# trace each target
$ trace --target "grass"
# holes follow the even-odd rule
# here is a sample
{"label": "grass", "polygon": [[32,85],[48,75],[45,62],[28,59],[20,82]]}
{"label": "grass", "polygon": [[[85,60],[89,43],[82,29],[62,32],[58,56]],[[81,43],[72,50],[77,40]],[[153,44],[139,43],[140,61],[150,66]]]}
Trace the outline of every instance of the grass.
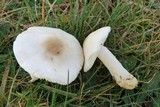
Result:
{"label": "grass", "polygon": [[[9,107],[44,107],[48,106],[55,107],[104,107],[112,106],[127,107],[160,107],[160,80],[159,82],[160,74],[160,4],[159,0],[119,0],[76,0],[75,1],[69,0],[22,0],[2,0],[0,6],[0,81],[1,85],[0,88],[0,107],[6,106]],[[81,71],[78,77],[74,82],[67,86],[63,86],[42,80],[39,80],[33,83],[27,83],[30,79],[29,74],[19,67],[14,56],[12,48],[13,42],[18,34],[25,30],[31,26],[47,26],[60,28],[74,35],[80,42],[82,44],[86,36],[93,31],[104,26],[111,26],[112,30],[105,44],[113,53],[129,72],[139,79],[139,86],[133,90],[126,90],[121,88],[117,85],[104,65],[97,59],[93,67],[89,72],[85,73]]]}

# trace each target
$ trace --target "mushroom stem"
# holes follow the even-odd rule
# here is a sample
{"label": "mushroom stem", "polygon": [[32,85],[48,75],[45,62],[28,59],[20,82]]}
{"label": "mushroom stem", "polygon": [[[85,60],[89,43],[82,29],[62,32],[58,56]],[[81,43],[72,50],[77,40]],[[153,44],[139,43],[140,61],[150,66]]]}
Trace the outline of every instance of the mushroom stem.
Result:
{"label": "mushroom stem", "polygon": [[133,89],[137,86],[138,82],[136,78],[125,69],[122,65],[116,58],[106,47],[102,46],[101,50],[98,56],[98,57],[108,69],[111,74],[115,80],[117,84],[121,87],[125,88],[126,89]]}

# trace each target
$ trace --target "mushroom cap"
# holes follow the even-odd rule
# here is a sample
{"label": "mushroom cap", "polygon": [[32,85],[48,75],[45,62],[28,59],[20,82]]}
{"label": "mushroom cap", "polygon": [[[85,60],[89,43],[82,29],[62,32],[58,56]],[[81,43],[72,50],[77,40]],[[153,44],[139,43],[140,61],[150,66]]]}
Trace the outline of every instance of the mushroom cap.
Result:
{"label": "mushroom cap", "polygon": [[20,66],[31,75],[31,77],[39,79],[43,79],[47,80],[51,82],[57,83],[62,85],[66,85],[70,83],[75,80],[79,73],[83,65],[83,60],[84,62],[82,48],[76,38],[70,34],[62,30],[57,28],[41,27],[30,27],[25,31],[18,35],[15,41],[14,40],[13,48],[14,54]]}
{"label": "mushroom cap", "polygon": [[102,47],[102,46],[106,40],[110,31],[111,31],[111,28],[108,26],[104,27],[103,27],[95,31],[88,35],[83,44],[83,48],[85,60],[84,65],[84,72],[87,72],[93,65],[96,59],[97,58],[100,51]]}

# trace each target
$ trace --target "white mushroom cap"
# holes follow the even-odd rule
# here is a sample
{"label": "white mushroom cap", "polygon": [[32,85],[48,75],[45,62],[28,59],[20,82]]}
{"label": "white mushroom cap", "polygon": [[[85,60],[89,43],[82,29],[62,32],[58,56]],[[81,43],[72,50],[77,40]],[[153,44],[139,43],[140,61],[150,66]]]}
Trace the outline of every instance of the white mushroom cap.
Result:
{"label": "white mushroom cap", "polygon": [[109,27],[103,27],[91,33],[85,40],[83,45],[85,61],[84,66],[84,70],[85,72],[89,70],[93,65],[94,62],[97,57],[101,60],[108,69],[111,74],[114,78],[119,86],[124,88],[127,89],[132,89],[136,87],[138,83],[137,79],[125,69],[122,65],[110,51],[105,47],[103,45],[105,41],[108,36],[108,35],[111,30],[111,28]]}
{"label": "white mushroom cap", "polygon": [[109,33],[111,30],[111,29],[108,25],[107,27],[103,27],[95,31],[88,35],[83,44],[83,49],[85,57],[84,68],[84,72],[87,72],[93,65],[95,61],[98,56],[99,52],[100,52],[101,48],[106,40],[106,37],[107,39]]}
{"label": "white mushroom cap", "polygon": [[30,74],[32,79],[31,82],[36,80],[39,79],[43,79],[47,80],[51,82],[57,83],[62,85],[66,85],[70,83],[75,80],[79,73],[83,65],[83,55],[82,48],[76,38],[70,34],[60,29],[55,28],[43,27],[30,27],[25,31],[18,35],[13,45],[13,50],[16,58],[20,66],[26,71]]}

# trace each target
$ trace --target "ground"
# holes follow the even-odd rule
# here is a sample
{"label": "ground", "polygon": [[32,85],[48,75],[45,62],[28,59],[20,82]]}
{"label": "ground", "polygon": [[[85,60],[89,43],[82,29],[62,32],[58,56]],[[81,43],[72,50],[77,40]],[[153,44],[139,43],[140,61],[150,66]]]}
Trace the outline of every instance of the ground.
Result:
{"label": "ground", "polygon": [[[133,107],[160,107],[160,80],[159,82],[160,74],[160,4],[159,0],[73,0],[19,0],[1,0],[0,9],[0,103],[0,107],[6,106],[11,107],[47,107],[78,107],[106,107],[110,106]],[[67,86],[64,86],[48,82],[44,80],[39,80],[33,83],[28,82],[31,78],[27,72],[20,68],[14,56],[12,46],[15,39],[18,34],[25,30],[31,26],[46,26],[59,28],[75,36],[79,40],[82,46],[85,37],[93,31],[104,26],[111,26],[112,30],[107,39],[105,46],[113,53],[126,69],[138,79],[139,83],[137,87],[133,90],[122,89],[117,85],[105,66],[97,59],[91,70],[86,73],[82,70],[75,81]]]}

